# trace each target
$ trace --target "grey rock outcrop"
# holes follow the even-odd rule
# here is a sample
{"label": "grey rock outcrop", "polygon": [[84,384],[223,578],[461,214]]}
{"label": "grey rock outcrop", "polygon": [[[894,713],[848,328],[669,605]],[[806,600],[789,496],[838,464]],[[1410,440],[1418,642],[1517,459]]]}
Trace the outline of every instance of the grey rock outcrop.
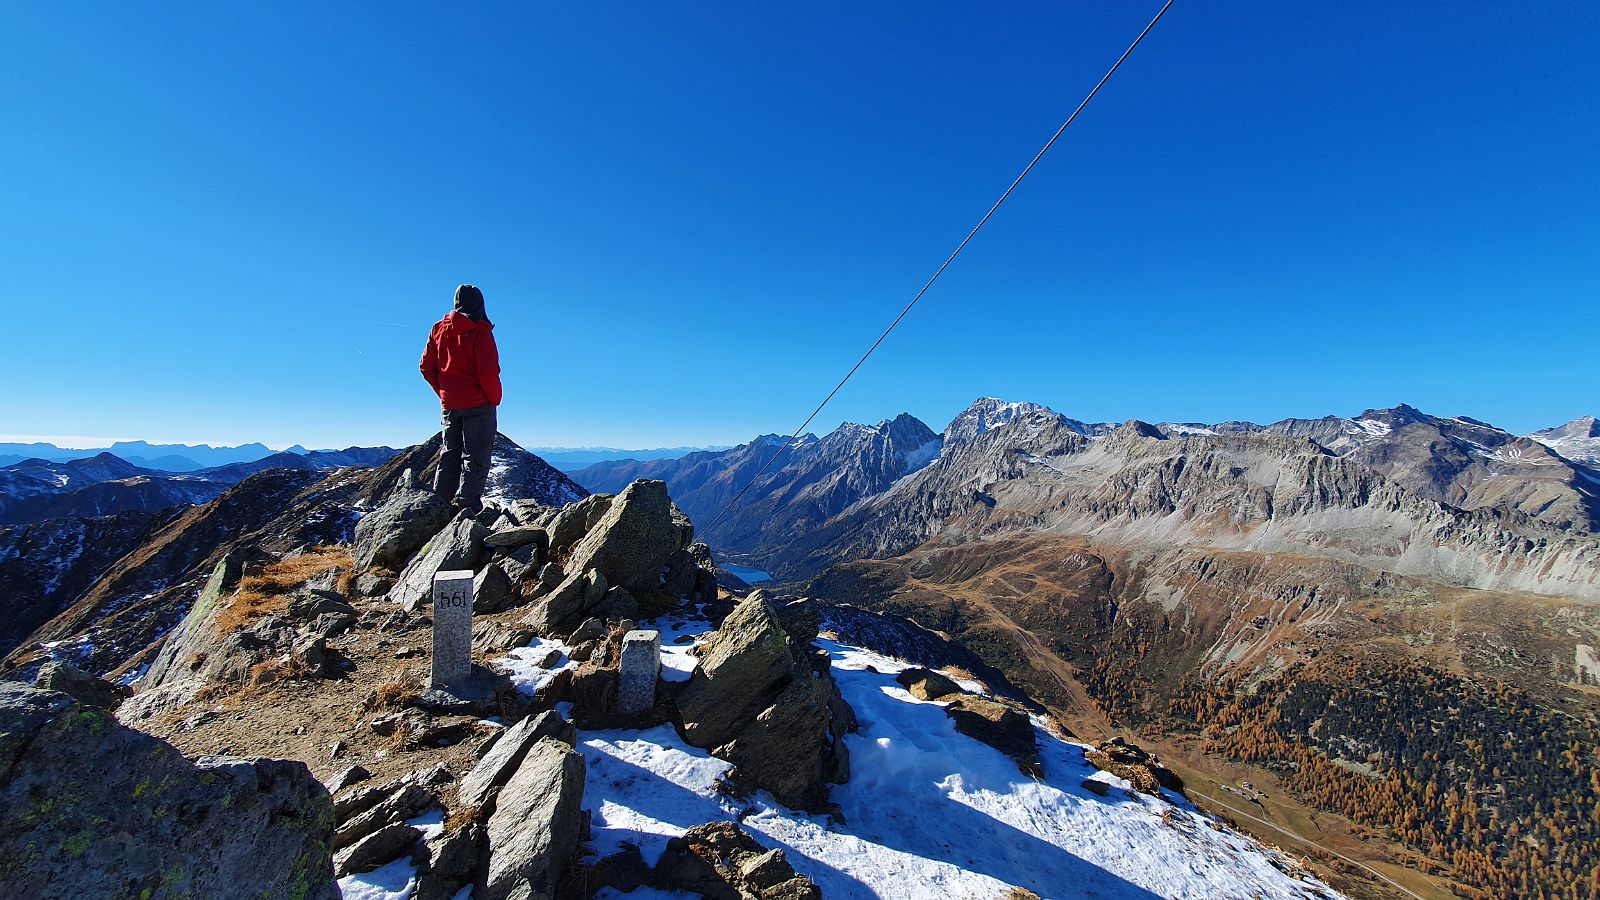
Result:
{"label": "grey rock outcrop", "polygon": [[417,484],[410,470],[406,470],[401,477],[395,491],[382,505],[363,516],[356,525],[352,553],[357,571],[362,572],[375,567],[399,570],[416,550],[424,544],[450,520],[450,508],[431,491]]}
{"label": "grey rock outcrop", "polygon": [[664,482],[640,480],[629,485],[610,505],[605,513],[573,549],[566,567],[568,571],[585,571],[592,568],[604,574],[609,584],[622,586],[643,603],[654,597],[676,602],[677,597],[665,597],[661,579],[664,565],[690,543],[692,528],[672,504]]}
{"label": "grey rock outcrop", "polygon": [[505,900],[554,896],[563,873],[576,857],[582,826],[581,810],[584,787],[585,767],[582,755],[553,738],[541,738],[530,749],[516,772],[500,790],[487,825],[488,857],[476,896],[484,900]]}
{"label": "grey rock outcrop", "polygon": [[334,813],[327,793],[300,761],[206,757],[192,763],[167,743],[119,724],[105,711],[79,704],[66,695],[7,682],[0,685],[0,856],[12,864],[0,867],[0,897],[227,896],[337,900],[329,848]]}
{"label": "grey rock outcrop", "polygon": [[670,840],[656,868],[656,880],[669,888],[691,892],[712,900],[820,900],[822,893],[812,881],[794,871],[781,849],[766,849],[734,823],[723,821],[693,826],[681,836]]}
{"label": "grey rock outcrop", "polygon": [[424,550],[418,553],[403,570],[388,596],[408,611],[423,609],[431,602],[432,580],[435,573],[442,570],[477,570],[483,557],[483,539],[488,531],[475,520],[463,515],[459,515],[434,537]]}
{"label": "grey rock outcrop", "polygon": [[489,806],[494,791],[503,786],[520,767],[529,750],[542,738],[555,738],[571,747],[575,742],[575,733],[571,725],[554,711],[547,711],[525,718],[502,733],[481,757],[472,770],[461,780],[458,791],[458,807],[484,809]]}
{"label": "grey rock outcrop", "polygon": [[608,589],[607,578],[597,570],[575,570],[551,591],[535,600],[522,620],[523,624],[542,634],[554,634],[569,626],[576,624],[586,611],[601,603]]}
{"label": "grey rock outcrop", "polygon": [[704,646],[700,664],[677,700],[685,740],[735,764],[736,779],[768,790],[781,802],[800,809],[815,810],[826,808],[827,783],[848,779],[848,758],[842,736],[854,727],[854,718],[832,678],[826,654],[792,638],[779,623],[777,615],[764,597],[754,595],[739,603]]}
{"label": "grey rock outcrop", "polygon": [[545,527],[548,538],[548,550],[551,555],[564,555],[590,531],[608,511],[615,498],[610,494],[593,494],[575,503],[569,504],[559,510]]}
{"label": "grey rock outcrop", "polygon": [[125,686],[107,681],[63,662],[52,661],[42,666],[34,681],[34,686],[44,690],[55,691],[67,694],[85,705],[114,710],[132,691]]}

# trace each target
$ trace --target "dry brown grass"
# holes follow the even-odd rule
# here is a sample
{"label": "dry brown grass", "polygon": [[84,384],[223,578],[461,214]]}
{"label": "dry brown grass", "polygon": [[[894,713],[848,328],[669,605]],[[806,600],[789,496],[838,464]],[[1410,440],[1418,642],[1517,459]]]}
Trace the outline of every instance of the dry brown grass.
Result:
{"label": "dry brown grass", "polygon": [[288,595],[314,577],[336,569],[350,570],[354,566],[349,552],[342,547],[324,546],[314,548],[304,553],[269,564],[259,573],[244,576],[217,616],[216,627],[221,634],[233,633],[268,615],[279,612],[286,608]]}
{"label": "dry brown grass", "polygon": [[452,809],[443,824],[445,831],[453,832],[479,821],[481,814],[480,806],[468,806]]}
{"label": "dry brown grass", "polygon": [[370,706],[374,709],[384,709],[397,710],[407,707],[418,699],[420,692],[416,686],[404,681],[397,680],[385,682],[375,689]]}
{"label": "dry brown grass", "polygon": [[1003,896],[1002,900],[1040,900],[1039,895],[1027,889],[1019,887],[1013,887]]}
{"label": "dry brown grass", "polygon": [[251,667],[246,682],[247,687],[253,689],[282,681],[312,677],[312,671],[300,658],[290,655],[284,657],[266,660]]}
{"label": "dry brown grass", "polygon": [[396,723],[393,731],[387,735],[383,736],[381,742],[384,747],[393,752],[402,752],[417,749],[416,741],[422,732],[410,720],[402,719]]}

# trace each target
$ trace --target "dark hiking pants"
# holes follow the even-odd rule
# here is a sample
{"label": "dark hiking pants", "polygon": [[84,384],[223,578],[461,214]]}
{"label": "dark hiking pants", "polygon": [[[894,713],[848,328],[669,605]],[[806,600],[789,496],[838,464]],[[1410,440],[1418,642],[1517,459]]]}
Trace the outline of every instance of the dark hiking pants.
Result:
{"label": "dark hiking pants", "polygon": [[442,416],[443,445],[434,481],[434,492],[447,503],[454,498],[462,508],[475,510],[481,508],[481,499],[491,461],[491,451],[497,431],[496,407],[487,404],[462,410],[444,410]]}

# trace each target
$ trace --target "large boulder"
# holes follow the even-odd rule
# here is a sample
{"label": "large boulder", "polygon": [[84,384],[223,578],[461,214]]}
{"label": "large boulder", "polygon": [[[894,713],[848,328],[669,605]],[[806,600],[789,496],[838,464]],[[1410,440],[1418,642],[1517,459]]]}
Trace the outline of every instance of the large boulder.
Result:
{"label": "large boulder", "polygon": [[779,623],[777,614],[763,596],[753,596],[738,604],[703,647],[700,665],[676,701],[686,741],[734,764],[736,780],[769,790],[781,803],[805,810],[826,809],[827,784],[848,779],[848,758],[842,736],[854,727],[854,715],[833,681],[826,654],[794,640]]}
{"label": "large boulder", "polygon": [[575,570],[550,592],[539,597],[532,603],[521,621],[525,625],[541,634],[547,635],[562,632],[565,627],[578,624],[586,611],[600,604],[608,591],[608,580],[598,570]]}
{"label": "large boulder", "polygon": [[946,695],[942,699],[952,701],[944,708],[959,732],[989,745],[1014,759],[1022,772],[1037,777],[1042,776],[1034,730],[1027,712],[1012,703],[963,693],[954,695]]}
{"label": "large boulder", "polygon": [[672,504],[664,482],[640,480],[629,485],[610,505],[606,512],[573,549],[565,567],[568,572],[596,569],[604,574],[609,584],[622,586],[644,603],[654,598],[674,601],[680,598],[666,596],[662,583],[663,570],[669,561],[689,544],[692,528]]}
{"label": "large boulder", "polygon": [[50,661],[41,667],[34,681],[34,686],[44,690],[55,691],[67,694],[85,705],[114,710],[132,691],[125,686],[111,682],[60,661]]}
{"label": "large boulder", "polygon": [[494,791],[504,785],[520,767],[530,749],[542,738],[553,737],[572,747],[575,742],[575,733],[571,725],[552,709],[526,718],[509,728],[485,751],[476,765],[459,783],[457,807],[489,809]]}
{"label": "large boulder", "polygon": [[568,504],[556,513],[545,526],[549,553],[553,556],[564,555],[588,533],[610,509],[615,497],[609,494],[593,494],[577,502]]}
{"label": "large boulder", "polygon": [[335,813],[327,793],[302,762],[205,756],[193,763],[164,741],[120,725],[105,711],[81,705],[66,695],[8,682],[0,685],[0,860],[0,897],[239,897],[332,900],[339,896],[329,851]]}
{"label": "large boulder", "polygon": [[484,553],[483,540],[487,533],[486,529],[474,519],[463,514],[459,515],[440,531],[422,552],[418,553],[404,569],[389,594],[389,598],[400,603],[405,610],[414,611],[427,608],[431,601],[433,576],[441,570],[477,570]]}
{"label": "large boulder", "polygon": [[670,840],[655,870],[656,880],[667,888],[689,892],[713,900],[821,900],[821,890],[806,877],[796,873],[788,862],[782,849],[766,849],[733,822],[720,821],[691,827],[681,836]]}
{"label": "large boulder", "polygon": [[408,468],[401,476],[395,490],[383,504],[363,516],[356,525],[352,553],[357,573],[376,567],[399,570],[412,554],[442,528],[450,518],[451,509],[431,491],[417,484]]}
{"label": "large boulder", "polygon": [[528,751],[520,766],[498,793],[493,814],[487,824],[488,859],[474,896],[482,900],[505,900],[553,896],[567,867],[575,860],[581,835],[585,764],[581,754],[557,739],[542,737]]}

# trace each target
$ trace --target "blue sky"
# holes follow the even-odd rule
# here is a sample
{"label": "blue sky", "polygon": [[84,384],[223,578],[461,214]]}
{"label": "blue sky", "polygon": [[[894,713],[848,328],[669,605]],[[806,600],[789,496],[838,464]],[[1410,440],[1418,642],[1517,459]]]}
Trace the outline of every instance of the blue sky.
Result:
{"label": "blue sky", "polygon": [[[436,428],[434,399],[414,369],[427,331],[461,280],[483,287],[506,367],[502,430],[526,445],[648,446],[726,443],[794,427],[901,307],[1153,13],[1157,3],[553,4],[7,4],[0,8],[0,288],[12,336],[0,358],[0,433],[331,446],[416,442]],[[1179,3],[974,243],[813,427],[913,412],[937,427],[978,395],[1034,400],[1084,420],[1271,420],[1409,403],[1439,414],[1469,414],[1520,432],[1600,411],[1600,8],[1591,3]]]}

